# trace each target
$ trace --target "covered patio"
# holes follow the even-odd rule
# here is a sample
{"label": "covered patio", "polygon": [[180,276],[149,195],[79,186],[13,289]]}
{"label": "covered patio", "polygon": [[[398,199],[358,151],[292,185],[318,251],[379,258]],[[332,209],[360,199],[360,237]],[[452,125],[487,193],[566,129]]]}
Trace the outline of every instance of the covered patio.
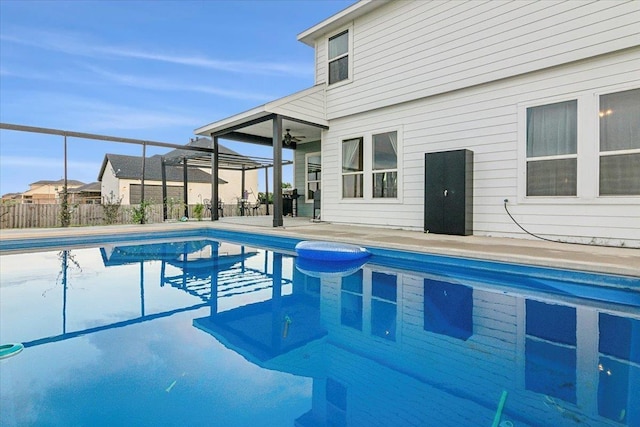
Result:
{"label": "covered patio", "polygon": [[[283,149],[297,150],[306,143],[321,141],[322,131],[328,129],[328,122],[324,117],[324,85],[318,85],[313,87],[233,116],[206,125],[195,130],[196,135],[210,137],[212,141],[212,151],[210,162],[212,173],[212,200],[218,200],[218,176],[219,170],[230,166],[227,158],[220,153],[219,139],[269,146],[273,147],[273,160],[271,165],[256,166],[264,168],[273,167],[273,204],[272,227],[283,227],[283,193],[281,185],[282,181]],[[212,222],[220,218],[217,209],[212,209]]]}

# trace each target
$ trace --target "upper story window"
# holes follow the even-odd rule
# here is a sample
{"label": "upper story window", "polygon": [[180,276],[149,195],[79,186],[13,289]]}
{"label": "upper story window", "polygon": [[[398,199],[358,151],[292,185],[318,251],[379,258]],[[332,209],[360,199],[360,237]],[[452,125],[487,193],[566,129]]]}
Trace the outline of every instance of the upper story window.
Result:
{"label": "upper story window", "polygon": [[363,138],[354,138],[342,141],[342,198],[363,198]]}
{"label": "upper story window", "polygon": [[329,83],[330,85],[348,79],[349,77],[349,31],[347,30],[330,38],[328,42],[328,55]]}
{"label": "upper story window", "polygon": [[599,195],[604,196],[620,195],[631,196],[640,195],[640,88],[599,96],[599,137]]}
{"label": "upper story window", "polygon": [[527,108],[526,121],[526,196],[575,196],[577,192],[577,100],[563,102]]}
{"label": "upper story window", "polygon": [[372,165],[373,179],[373,198],[397,198],[398,179],[397,164],[397,152],[398,148],[397,133],[396,131],[372,135],[373,153],[373,161]]}

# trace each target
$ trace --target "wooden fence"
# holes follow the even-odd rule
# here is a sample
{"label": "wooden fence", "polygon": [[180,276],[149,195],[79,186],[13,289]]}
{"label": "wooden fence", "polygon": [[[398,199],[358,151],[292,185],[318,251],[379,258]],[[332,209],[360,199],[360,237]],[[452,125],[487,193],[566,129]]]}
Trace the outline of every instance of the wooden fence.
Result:
{"label": "wooden fence", "polygon": [[[0,209],[0,229],[61,227],[61,204],[1,204]],[[70,206],[70,226],[84,226],[107,225],[103,205],[98,204],[83,204]],[[119,209],[117,217],[113,224],[133,224],[133,208],[138,206],[123,206]],[[161,204],[147,206],[147,223],[163,223],[163,208]],[[178,220],[184,216],[184,208],[180,206],[173,206],[168,208],[168,220]],[[224,205],[223,210],[223,216],[238,216],[239,212],[236,205]],[[189,205],[189,218],[195,218],[194,209],[195,205]],[[203,220],[211,218],[211,212],[205,209],[202,216]],[[265,206],[262,205],[259,214],[265,214]]]}

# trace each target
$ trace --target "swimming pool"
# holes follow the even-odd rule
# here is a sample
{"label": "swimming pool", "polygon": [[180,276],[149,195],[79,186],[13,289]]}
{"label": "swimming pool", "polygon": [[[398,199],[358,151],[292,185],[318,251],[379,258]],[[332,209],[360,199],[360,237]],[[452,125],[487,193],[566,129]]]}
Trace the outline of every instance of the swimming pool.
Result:
{"label": "swimming pool", "polygon": [[204,238],[198,233],[152,236],[132,236],[112,242],[102,237],[60,240],[2,242],[0,261],[0,343],[22,342],[26,350],[0,362],[0,425],[105,425],[344,426],[577,425],[640,425],[640,404],[636,390],[640,382],[640,279],[510,265],[369,248],[373,255],[365,264],[341,273],[297,265],[293,250],[296,240],[218,231]]}

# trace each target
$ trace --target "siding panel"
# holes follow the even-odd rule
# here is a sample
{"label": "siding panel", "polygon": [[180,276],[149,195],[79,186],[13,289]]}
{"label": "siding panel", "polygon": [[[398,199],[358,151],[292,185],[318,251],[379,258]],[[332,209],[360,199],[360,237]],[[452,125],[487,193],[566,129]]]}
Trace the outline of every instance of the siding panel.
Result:
{"label": "siding panel", "polygon": [[[519,110],[523,104],[541,102],[551,98],[578,98],[593,102],[598,93],[640,86],[640,47],[608,55],[449,93],[422,99],[331,121],[330,128],[323,136],[323,219],[332,222],[399,227],[419,230],[423,227],[424,152],[467,148],[474,151],[474,234],[481,235],[528,237],[510,220],[503,207],[503,199],[510,199],[509,209],[522,225],[546,236],[573,236],[577,240],[606,239],[614,245],[626,240],[626,245],[640,247],[640,228],[636,220],[640,217],[640,200],[615,201],[611,198],[597,198],[588,194],[588,187],[597,185],[597,179],[580,187],[580,197],[555,201],[528,199],[518,192],[518,183],[522,175],[522,161],[519,157],[522,136],[519,132]],[[341,200],[340,143],[343,139],[370,133],[374,130],[398,128],[402,128],[401,153],[402,159],[400,197],[397,201]],[[597,136],[582,135],[589,144],[596,144]],[[597,150],[596,146],[585,146],[584,149]],[[587,117],[582,120],[586,123],[595,121]],[[586,113],[598,117],[594,110]]]}
{"label": "siding panel", "polygon": [[[640,11],[635,2],[490,2],[392,2],[354,22],[353,52],[354,74],[352,83],[327,89],[327,115],[330,119],[467,87],[591,57],[640,44]],[[323,78],[326,59],[325,41],[317,43],[317,79]]]}

